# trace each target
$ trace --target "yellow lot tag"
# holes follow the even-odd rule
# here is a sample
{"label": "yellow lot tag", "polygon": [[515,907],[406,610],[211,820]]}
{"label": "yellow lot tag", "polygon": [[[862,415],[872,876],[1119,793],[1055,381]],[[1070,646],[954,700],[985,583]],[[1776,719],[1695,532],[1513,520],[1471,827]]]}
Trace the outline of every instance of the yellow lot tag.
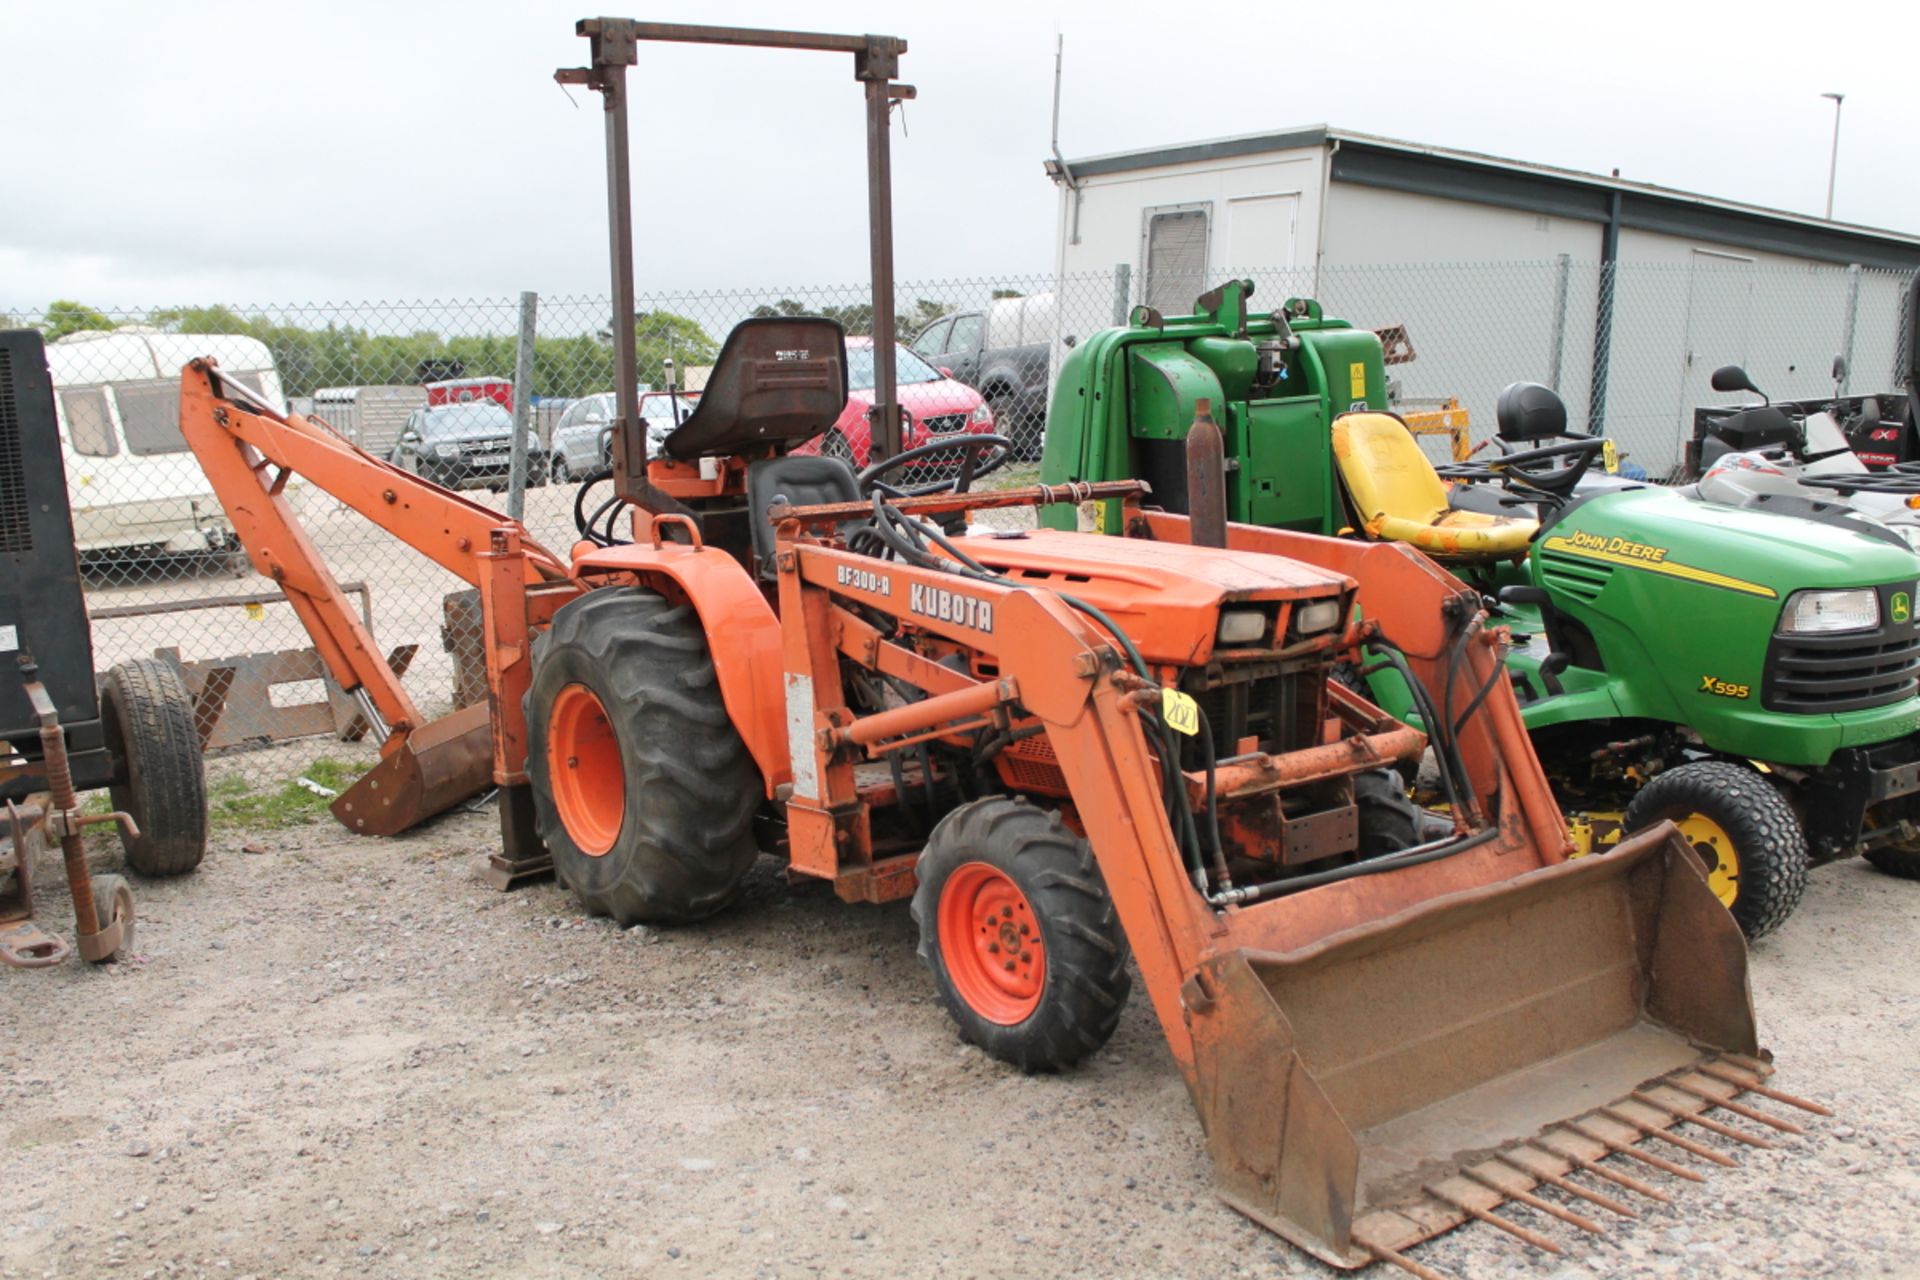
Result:
{"label": "yellow lot tag", "polygon": [[1367,393],[1366,382],[1366,367],[1364,362],[1352,362],[1350,366],[1350,398],[1357,400],[1364,399]]}
{"label": "yellow lot tag", "polygon": [[1619,456],[1617,448],[1613,440],[1609,438],[1604,441],[1602,453],[1603,469],[1607,474],[1617,474],[1619,466]]}
{"label": "yellow lot tag", "polygon": [[1176,731],[1187,736],[1196,736],[1199,730],[1199,706],[1194,698],[1175,689],[1162,688],[1162,715],[1167,724]]}
{"label": "yellow lot tag", "polygon": [[246,617],[250,620],[258,621],[265,618],[265,607],[258,603],[249,603],[244,606]]}

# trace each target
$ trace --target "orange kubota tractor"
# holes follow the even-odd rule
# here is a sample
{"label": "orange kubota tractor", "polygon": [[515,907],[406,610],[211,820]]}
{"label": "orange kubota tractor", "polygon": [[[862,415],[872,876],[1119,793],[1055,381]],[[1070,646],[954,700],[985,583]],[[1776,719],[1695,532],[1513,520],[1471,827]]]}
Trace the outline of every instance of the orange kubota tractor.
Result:
{"label": "orange kubota tractor", "polygon": [[[858,475],[843,461],[788,452],[826,429],[847,403],[844,334],[831,320],[745,321],[729,335],[698,406],[652,461],[629,414],[615,439],[615,501],[577,513],[581,539],[564,558],[537,545],[518,523],[366,454],[319,422],[273,412],[204,360],[183,371],[181,425],[258,568],[280,582],[334,673],[385,733],[382,763],[335,808],[356,830],[395,831],[493,782],[502,788],[503,871],[523,873],[544,857],[587,909],[627,921],[692,922],[729,904],[760,849],[854,901],[911,900],[922,951],[944,1004],[968,1040],[1027,1071],[1070,1067],[1111,1036],[1137,971],[1204,1125],[1225,1200],[1328,1262],[1353,1267],[1381,1258],[1429,1275],[1404,1249],[1473,1218],[1552,1250],[1553,1241],[1495,1211],[1510,1200],[1597,1230],[1565,1197],[1631,1214],[1620,1191],[1666,1198],[1608,1155],[1694,1175],[1639,1141],[1723,1161],[1676,1126],[1735,1131],[1714,1108],[1792,1128],[1736,1098],[1769,1090],[1748,996],[1743,939],[1670,825],[1627,840],[1609,856],[1569,861],[1565,826],[1533,754],[1476,595],[1411,550],[1218,524],[1145,510],[1137,482],[976,492],[969,483],[1005,456],[1005,441],[969,436],[886,457]],[[490,694],[486,706],[425,724],[307,540],[282,492],[298,474],[480,588]],[[1121,501],[1126,537],[970,525],[981,512],[1096,499]],[[1434,738],[1389,718],[1332,677],[1338,662],[1400,665]],[[1430,750],[1450,803],[1445,814],[1414,809],[1393,770]],[[593,25],[596,89],[646,27]],[[957,477],[913,487],[914,470],[941,451],[958,460]],[[868,44],[867,73],[888,77],[887,50]]]}

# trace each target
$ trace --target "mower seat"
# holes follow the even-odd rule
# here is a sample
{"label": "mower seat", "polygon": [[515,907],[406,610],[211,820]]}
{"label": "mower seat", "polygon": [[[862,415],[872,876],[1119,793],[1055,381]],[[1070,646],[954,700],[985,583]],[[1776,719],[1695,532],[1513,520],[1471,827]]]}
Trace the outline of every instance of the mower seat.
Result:
{"label": "mower seat", "polygon": [[1405,424],[1393,414],[1360,411],[1337,417],[1332,428],[1333,451],[1342,481],[1369,537],[1409,544],[1439,559],[1498,558],[1523,554],[1539,526],[1536,520],[1449,508],[1448,491]]}
{"label": "mower seat", "polygon": [[834,457],[789,455],[757,460],[748,465],[745,484],[751,514],[750,527],[752,548],[762,577],[774,577],[775,529],[766,512],[777,501],[799,506],[861,501],[861,496],[854,471],[846,461]]}

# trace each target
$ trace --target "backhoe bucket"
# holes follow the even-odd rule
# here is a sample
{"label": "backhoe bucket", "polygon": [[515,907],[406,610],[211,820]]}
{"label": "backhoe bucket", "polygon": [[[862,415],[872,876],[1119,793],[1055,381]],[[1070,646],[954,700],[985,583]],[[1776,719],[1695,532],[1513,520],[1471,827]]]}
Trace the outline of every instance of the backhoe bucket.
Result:
{"label": "backhoe bucket", "polygon": [[[1437,898],[1286,953],[1237,950],[1210,960],[1187,990],[1196,1054],[1195,1087],[1223,1197],[1236,1208],[1328,1262],[1351,1267],[1379,1260],[1474,1217],[1548,1248],[1537,1233],[1490,1212],[1507,1199],[1540,1207],[1531,1192],[1682,1121],[1714,1127],[1697,1116],[1765,1079],[1748,990],[1745,939],[1706,883],[1698,859],[1669,824],[1598,856],[1562,863]],[[1598,1229],[1578,1212],[1576,1226]]]}
{"label": "backhoe bucket", "polygon": [[329,806],[336,819],[356,834],[389,836],[397,834],[493,786],[493,748],[488,704],[481,702],[431,722],[414,731]]}

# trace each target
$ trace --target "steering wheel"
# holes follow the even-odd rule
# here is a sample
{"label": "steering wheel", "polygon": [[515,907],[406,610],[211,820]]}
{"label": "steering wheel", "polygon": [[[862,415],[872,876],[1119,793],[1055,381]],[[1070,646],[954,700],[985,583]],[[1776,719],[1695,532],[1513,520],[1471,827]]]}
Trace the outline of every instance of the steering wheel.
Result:
{"label": "steering wheel", "polygon": [[[1606,447],[1606,437],[1586,437],[1531,449],[1511,451],[1496,459],[1477,464],[1456,464],[1437,469],[1447,478],[1474,481],[1490,481],[1527,488],[1557,499],[1565,499]],[[1563,466],[1550,465],[1563,458],[1570,460]]]}
{"label": "steering wheel", "polygon": [[[967,492],[972,481],[1001,468],[1012,458],[1014,446],[1008,438],[995,434],[965,434],[924,444],[871,464],[857,474],[857,484],[863,493],[877,490],[895,498]],[[886,482],[880,477],[943,452],[958,452],[960,456],[958,473],[944,480],[909,486],[897,486]]]}

